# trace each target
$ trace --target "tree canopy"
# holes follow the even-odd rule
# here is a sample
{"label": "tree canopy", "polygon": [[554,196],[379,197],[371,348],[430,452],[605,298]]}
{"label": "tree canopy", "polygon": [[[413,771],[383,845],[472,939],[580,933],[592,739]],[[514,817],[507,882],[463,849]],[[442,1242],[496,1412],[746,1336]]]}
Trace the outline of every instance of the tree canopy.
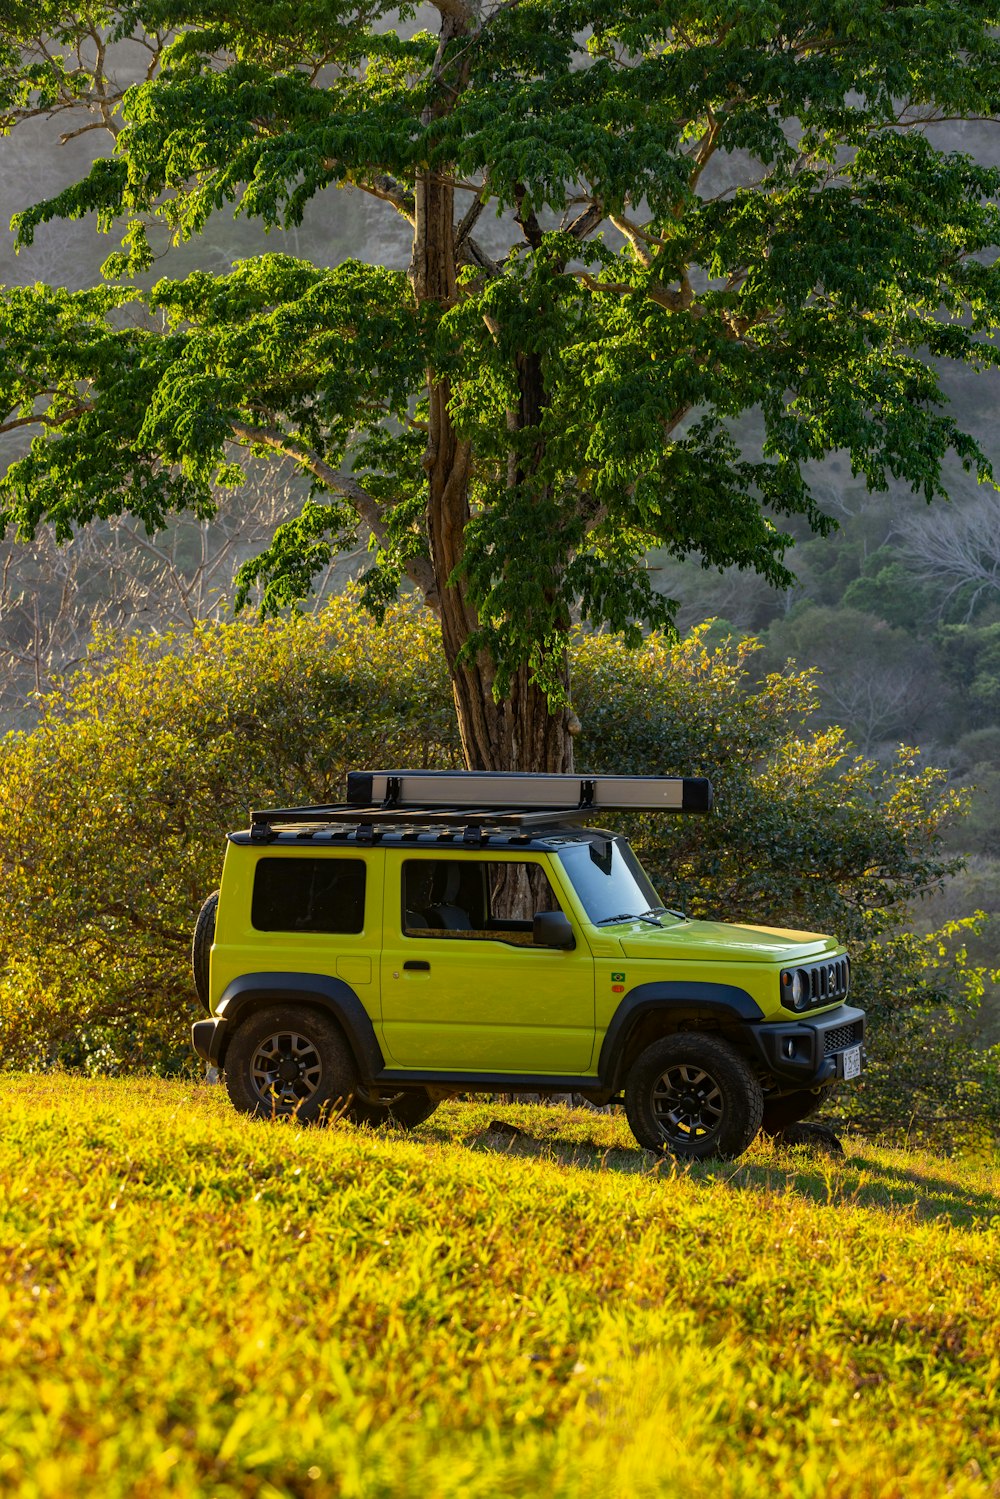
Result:
{"label": "tree canopy", "polygon": [[[997,364],[999,172],[934,144],[934,123],[1000,113],[999,0],[434,0],[437,30],[408,33],[418,7],[336,0],[132,0],[121,3],[6,5],[0,61],[0,115],[8,128],[37,114],[112,132],[115,150],[76,185],[16,217],[21,243],[52,217],[89,215],[124,234],[97,289],[11,288],[0,299],[0,426],[39,429],[0,485],[0,518],[27,533],[48,519],[64,534],[93,518],[129,511],[156,529],[174,511],[210,512],[212,481],[240,483],[246,455],[283,455],[312,479],[310,498],[242,576],[242,592],[277,610],[302,595],[333,550],[372,536],[368,601],[381,608],[407,578],[438,612],[470,766],[568,770],[573,753],[566,645],[573,616],[637,640],[642,625],[670,626],[674,604],[656,590],[644,559],[650,546],[789,582],[783,517],[802,516],[820,533],[832,524],[809,489],[808,463],[840,448],[873,490],[896,477],[930,500],[945,493],[950,459],[989,480],[989,459],[945,406],[939,372],[950,362]],[[413,250],[407,272],[352,260],[326,268],[278,252],[181,279],[150,278],[159,223],[177,240],[200,234],[212,214],[233,209],[277,229],[299,223],[315,195],[342,188],[368,193],[408,225]],[[115,50],[142,48],[144,75],[128,89],[116,84]],[[753,449],[735,442],[733,421],[752,417]]]}

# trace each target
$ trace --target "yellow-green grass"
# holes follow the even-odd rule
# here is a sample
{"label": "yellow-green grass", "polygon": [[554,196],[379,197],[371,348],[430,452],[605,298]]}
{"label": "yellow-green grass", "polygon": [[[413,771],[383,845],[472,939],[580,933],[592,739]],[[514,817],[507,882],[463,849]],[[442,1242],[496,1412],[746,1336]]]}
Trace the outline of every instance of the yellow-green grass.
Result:
{"label": "yellow-green grass", "polygon": [[[853,1140],[842,1160],[758,1144],[742,1163],[677,1169],[636,1150],[622,1118],[523,1105],[448,1104],[414,1135],[273,1125],[237,1117],[221,1088],[156,1081],[96,1081],[6,1076],[0,1091],[0,1492],[29,1496],[279,1495],[566,1496],[981,1495],[1000,1494],[999,1168],[991,1164],[893,1152]],[[498,1118],[524,1131],[513,1136],[488,1128]]]}

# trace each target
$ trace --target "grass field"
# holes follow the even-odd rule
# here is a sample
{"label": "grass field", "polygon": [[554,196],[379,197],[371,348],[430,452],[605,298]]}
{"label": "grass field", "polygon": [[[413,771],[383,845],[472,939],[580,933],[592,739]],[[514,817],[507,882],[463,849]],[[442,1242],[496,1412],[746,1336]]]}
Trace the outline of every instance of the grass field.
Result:
{"label": "grass field", "polygon": [[[322,1131],[252,1122],[234,1115],[221,1088],[153,1081],[95,1082],[6,1075],[0,1086],[0,1493],[69,1499],[79,1495],[346,1496],[688,1496],[1000,1495],[1000,1167],[850,1144],[844,1160],[758,1144],[741,1164],[676,1170],[636,1150],[622,1118],[537,1107],[450,1103],[408,1138],[338,1126]],[[488,1128],[498,1118],[523,1130],[515,1136]]]}

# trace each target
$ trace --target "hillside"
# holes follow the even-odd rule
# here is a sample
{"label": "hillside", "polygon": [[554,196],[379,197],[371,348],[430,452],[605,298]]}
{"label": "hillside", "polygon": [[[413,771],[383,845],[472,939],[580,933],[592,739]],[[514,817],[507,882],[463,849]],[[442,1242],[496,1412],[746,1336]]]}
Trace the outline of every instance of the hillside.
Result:
{"label": "hillside", "polygon": [[[1000,1439],[994,1401],[1000,1358],[995,1293],[1000,1227],[1000,1168],[851,1145],[843,1161],[757,1145],[743,1164],[677,1170],[636,1151],[618,1118],[522,1106],[449,1104],[409,1139],[337,1127],[325,1132],[253,1124],[232,1113],[223,1091],[195,1084],[6,1076],[0,1082],[0,1328],[0,1491],[22,1496],[199,1494],[227,1496],[669,1495],[960,1495],[1000,1494]],[[521,1134],[489,1129],[495,1119],[518,1124]]]}

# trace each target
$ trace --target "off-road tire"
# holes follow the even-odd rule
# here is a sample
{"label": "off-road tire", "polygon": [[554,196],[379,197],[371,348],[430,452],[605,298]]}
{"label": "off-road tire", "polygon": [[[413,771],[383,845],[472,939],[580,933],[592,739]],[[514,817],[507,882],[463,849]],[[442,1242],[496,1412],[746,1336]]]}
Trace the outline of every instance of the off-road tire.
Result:
{"label": "off-road tire", "polygon": [[761,1130],[769,1136],[779,1135],[787,1128],[807,1118],[819,1110],[828,1101],[831,1089],[825,1088],[818,1092],[804,1089],[772,1099],[764,1098]]}
{"label": "off-road tire", "polygon": [[845,1152],[842,1142],[832,1127],[820,1123],[800,1122],[788,1126],[775,1137],[779,1144],[791,1146],[800,1145],[835,1156],[843,1156]]}
{"label": "off-road tire", "polygon": [[191,963],[195,987],[200,1001],[206,1012],[210,1014],[210,952],[214,939],[219,890],[209,895],[203,904],[196,920],[191,951]]}
{"label": "off-road tire", "polygon": [[225,1058],[225,1080],[229,1096],[236,1110],[261,1118],[295,1118],[305,1123],[326,1122],[347,1112],[357,1083],[356,1065],[343,1032],[332,1017],[306,1006],[289,1004],[270,1007],[249,1016],[238,1028],[230,1041]]}
{"label": "off-road tire", "polygon": [[760,1129],[763,1106],[762,1088],[749,1065],[730,1045],[714,1036],[694,1033],[679,1033],[652,1043],[634,1060],[625,1080],[624,1097],[628,1122],[640,1145],[684,1159],[736,1158],[745,1151]]}
{"label": "off-road tire", "polygon": [[347,1117],[357,1124],[366,1124],[376,1127],[385,1125],[402,1130],[409,1130],[417,1127],[433,1114],[439,1105],[421,1089],[414,1089],[400,1093],[387,1102],[375,1102],[363,1095],[355,1095],[347,1109]]}

